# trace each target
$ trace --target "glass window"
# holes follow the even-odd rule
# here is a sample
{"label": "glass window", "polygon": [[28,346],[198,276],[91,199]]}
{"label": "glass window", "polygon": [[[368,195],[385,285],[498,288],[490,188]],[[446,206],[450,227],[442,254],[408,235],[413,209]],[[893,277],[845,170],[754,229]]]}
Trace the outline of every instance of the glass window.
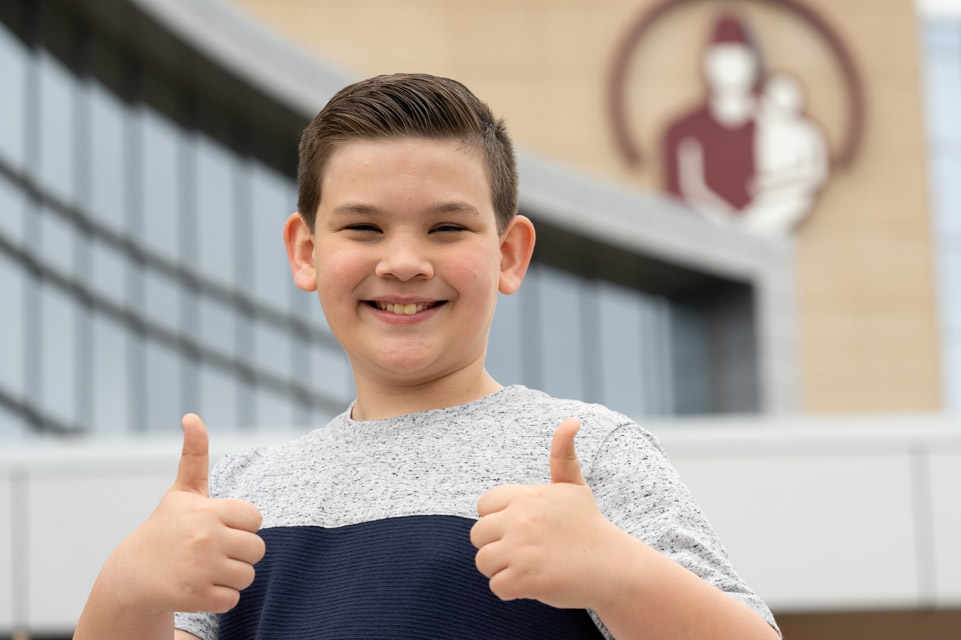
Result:
{"label": "glass window", "polygon": [[22,167],[24,160],[26,121],[25,115],[27,79],[30,66],[30,56],[29,51],[18,37],[10,31],[6,24],[0,21],[0,68],[2,72],[3,99],[0,99],[0,160],[11,163],[16,168]]}
{"label": "glass window", "polygon": [[177,126],[162,115],[147,106],[140,108],[140,115],[142,187],[140,236],[137,240],[152,251],[174,262],[179,259],[180,217],[181,202],[179,177],[181,134]]}
{"label": "glass window", "polygon": [[255,360],[252,364],[259,369],[285,379],[291,378],[292,362],[292,349],[291,338],[287,332],[279,329],[268,323],[261,320],[253,323],[254,332]]}
{"label": "glass window", "polygon": [[934,133],[937,139],[961,140],[961,121],[958,117],[961,108],[961,30],[955,25],[939,25],[929,27],[925,33],[926,50],[924,79],[926,96],[926,116],[928,130]]}
{"label": "glass window", "polygon": [[130,173],[125,152],[125,128],[129,126],[129,114],[125,105],[106,88],[95,80],[88,84],[87,97],[89,104],[90,136],[94,143],[90,145],[88,168],[90,179],[90,215],[119,234],[126,229],[125,189],[129,187]]}
{"label": "glass window", "polygon": [[629,416],[640,416],[644,414],[644,398],[642,388],[645,382],[643,359],[651,356],[643,352],[641,341],[643,317],[643,294],[614,284],[602,283],[598,289],[596,302],[599,325],[596,329],[600,341],[601,389],[601,401],[608,406]]}
{"label": "glass window", "polygon": [[76,329],[78,310],[76,301],[62,291],[44,282],[40,288],[41,317],[40,322],[40,378],[41,382],[40,399],[42,410],[51,417],[66,424],[74,424],[77,416],[76,395],[76,379],[79,369],[77,360]]}
{"label": "glass window", "polygon": [[292,275],[288,280],[287,290],[291,300],[291,307],[298,318],[312,327],[327,331],[329,334],[329,327],[317,294],[317,292],[306,292],[299,289],[293,284]]}
{"label": "glass window", "polygon": [[112,246],[94,237],[89,245],[91,270],[88,283],[97,294],[113,302],[119,306],[124,307],[126,298],[126,284],[125,273],[128,267],[128,262],[125,255]]}
{"label": "glass window", "polygon": [[715,412],[738,413],[754,412],[758,410],[758,390],[756,359],[755,330],[753,316],[753,297],[749,294],[732,292],[723,298],[713,302],[709,314],[709,333],[713,396],[711,410]]}
{"label": "glass window", "polygon": [[204,296],[199,298],[200,330],[201,342],[207,347],[229,357],[235,357],[237,341],[237,314],[233,309],[210,297]]}
{"label": "glass window", "polygon": [[181,325],[181,293],[177,283],[161,273],[148,269],[144,273],[143,283],[144,287],[145,310],[150,321],[158,324],[171,332],[178,333]]}
{"label": "glass window", "polygon": [[40,123],[39,128],[40,138],[39,179],[50,192],[69,203],[74,196],[75,176],[75,153],[74,118],[76,86],[75,78],[63,64],[46,51],[41,51],[38,58],[39,86],[40,91],[39,108]]}
{"label": "glass window", "polygon": [[675,409],[678,414],[704,413],[712,410],[710,346],[707,341],[708,332],[707,321],[702,310],[698,306],[683,304],[672,304],[671,319],[673,366],[675,385]]}
{"label": "glass window", "polygon": [[939,261],[939,298],[941,303],[942,325],[947,331],[957,334],[961,334],[961,238],[955,245],[943,248],[940,252]]}
{"label": "glass window", "polygon": [[525,356],[523,348],[523,325],[522,312],[523,304],[522,297],[530,290],[523,287],[513,295],[499,295],[495,314],[492,323],[485,366],[493,377],[500,383],[506,385],[524,382],[523,375],[523,360]]}
{"label": "glass window", "polygon": [[3,294],[4,304],[0,304],[0,386],[5,392],[14,396],[23,396],[25,392],[24,374],[25,370],[25,334],[24,299],[27,282],[22,266],[0,250],[0,290]]}
{"label": "glass window", "polygon": [[296,186],[293,181],[258,163],[254,163],[251,174],[252,206],[252,226],[254,247],[252,288],[255,296],[260,302],[281,310],[289,310],[291,298],[290,291],[292,278],[282,238],[283,226],[288,216],[296,210]]}
{"label": "glass window", "polygon": [[0,216],[0,235],[18,245],[22,243],[25,233],[25,199],[21,190],[2,175],[0,175]]}
{"label": "glass window", "polygon": [[[933,214],[935,231],[943,247],[950,243],[961,244],[961,180],[958,179],[961,174],[961,140],[957,143],[944,143],[937,145],[939,149],[932,154],[933,162],[929,163],[929,169],[932,174],[933,190]],[[961,70],[959,70],[958,84],[961,85]],[[959,105],[959,114],[961,114],[961,105]]]}
{"label": "glass window", "polygon": [[28,433],[28,427],[23,416],[8,409],[4,404],[0,403],[0,441],[8,442],[14,440],[22,438]]}
{"label": "glass window", "polygon": [[961,217],[957,214],[961,206],[961,184],[957,178],[961,169],[961,120],[957,115],[961,109],[961,28],[955,23],[927,24],[924,35],[925,50],[924,75],[931,189],[933,228],[937,250],[938,282],[942,335],[942,366],[945,407],[952,412],[961,412],[961,274]]}
{"label": "glass window", "polygon": [[242,427],[254,427],[261,430],[270,431],[281,429],[290,429],[294,424],[294,418],[293,401],[291,397],[285,394],[280,394],[270,389],[259,387],[255,391],[256,403],[256,418],[254,422],[247,421]]}
{"label": "glass window", "polygon": [[71,277],[75,271],[76,229],[70,221],[48,209],[42,209],[39,216],[41,256],[44,265],[51,268],[60,274]]}
{"label": "glass window", "polygon": [[544,391],[556,397],[577,398],[584,397],[582,338],[580,307],[582,303],[579,279],[547,266],[541,266],[538,270],[539,278],[537,290],[540,319],[540,351],[543,361],[542,367]]}
{"label": "glass window", "polygon": [[944,376],[945,409],[956,414],[961,412],[961,331],[944,332],[942,337],[943,343],[943,355],[942,368]]}
{"label": "glass window", "polygon": [[196,224],[199,267],[203,276],[226,286],[232,286],[236,283],[234,255],[235,219],[234,212],[236,204],[233,197],[236,186],[234,178],[235,159],[228,149],[204,135],[195,136],[197,186]]}
{"label": "glass window", "polygon": [[292,288],[295,295],[306,295],[308,302],[308,306],[310,313],[310,320],[313,326],[330,334],[329,325],[322,307],[316,292],[304,292],[296,288],[291,278],[289,287]]}
{"label": "glass window", "polygon": [[671,309],[669,301],[662,296],[642,298],[641,348],[645,356],[643,360],[644,366],[642,377],[648,384],[643,384],[645,415],[671,415],[675,413],[674,404],[674,375],[673,371]]}
{"label": "glass window", "polygon": [[348,359],[341,348],[315,344],[309,347],[310,353],[311,377],[309,381],[303,381],[306,387],[311,390],[343,403],[344,407],[356,396],[353,378]]}
{"label": "glass window", "polygon": [[309,421],[308,429],[311,429],[325,426],[335,417],[347,409],[348,405],[346,403],[340,411],[333,411],[320,407],[313,407],[311,412],[308,417]]}
{"label": "glass window", "polygon": [[128,346],[134,338],[125,326],[102,314],[92,314],[93,363],[92,368],[92,405],[93,411],[92,424],[87,426],[93,431],[113,434],[117,434],[137,430],[128,424],[131,416],[132,388],[130,383]]}
{"label": "glass window", "polygon": [[75,299],[77,313],[74,331],[75,335],[77,368],[75,372],[76,380],[75,402],[76,406],[76,412],[73,418],[73,422],[79,429],[88,430],[92,422],[93,412],[93,403],[92,399],[93,383],[90,373],[93,367],[93,342],[92,325],[93,313],[92,308],[83,304],[79,299]]}
{"label": "glass window", "polygon": [[312,429],[314,424],[314,417],[310,406],[304,405],[295,401],[292,405],[292,419],[291,426],[300,431]]}
{"label": "glass window", "polygon": [[146,382],[146,430],[153,432],[176,431],[181,429],[180,422],[181,417],[190,410],[184,403],[182,397],[182,361],[178,354],[165,345],[149,338],[145,344]]}
{"label": "glass window", "polygon": [[208,428],[229,431],[236,430],[239,422],[238,417],[238,401],[239,385],[236,377],[217,367],[204,363],[200,368],[199,380],[200,388],[199,399],[201,406],[195,409],[208,426]]}

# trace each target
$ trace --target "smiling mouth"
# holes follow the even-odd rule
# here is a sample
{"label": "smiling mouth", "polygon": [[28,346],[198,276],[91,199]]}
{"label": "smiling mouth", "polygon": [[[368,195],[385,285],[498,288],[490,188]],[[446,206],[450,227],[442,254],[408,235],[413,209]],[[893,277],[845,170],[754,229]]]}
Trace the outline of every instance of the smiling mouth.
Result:
{"label": "smiling mouth", "polygon": [[434,307],[444,303],[442,302],[437,302],[410,304],[397,304],[388,302],[372,301],[368,301],[369,305],[380,310],[390,312],[396,315],[413,315],[417,313]]}

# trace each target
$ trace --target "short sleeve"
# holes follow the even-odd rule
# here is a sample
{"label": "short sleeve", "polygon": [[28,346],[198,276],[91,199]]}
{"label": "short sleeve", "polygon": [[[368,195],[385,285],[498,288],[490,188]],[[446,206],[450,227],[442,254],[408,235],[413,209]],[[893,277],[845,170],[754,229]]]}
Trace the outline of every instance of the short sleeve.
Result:
{"label": "short sleeve", "polygon": [[183,613],[179,612],[175,614],[175,629],[186,631],[204,640],[217,640],[218,636],[219,618],[218,614],[206,613]]}
{"label": "short sleeve", "polygon": [[591,486],[600,509],[612,523],[751,608],[777,629],[773,616],[764,602],[747,586],[736,572],[719,538],[653,435],[635,423],[628,423],[613,430],[600,447],[591,463],[586,479]]}

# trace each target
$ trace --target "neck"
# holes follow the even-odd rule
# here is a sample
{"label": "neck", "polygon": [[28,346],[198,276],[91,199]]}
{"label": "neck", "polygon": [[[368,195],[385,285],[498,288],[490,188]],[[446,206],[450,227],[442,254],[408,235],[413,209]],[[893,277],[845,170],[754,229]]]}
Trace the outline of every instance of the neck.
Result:
{"label": "neck", "polygon": [[720,91],[713,94],[709,100],[709,106],[712,116],[723,125],[732,128],[742,125],[753,116],[756,108],[754,95],[749,92],[735,91]]}
{"label": "neck", "polygon": [[478,369],[471,367],[452,372],[437,379],[399,384],[394,380],[389,381],[374,379],[355,373],[357,397],[351,416],[355,420],[379,420],[428,410],[445,408],[460,405],[482,398],[503,388],[482,366]]}

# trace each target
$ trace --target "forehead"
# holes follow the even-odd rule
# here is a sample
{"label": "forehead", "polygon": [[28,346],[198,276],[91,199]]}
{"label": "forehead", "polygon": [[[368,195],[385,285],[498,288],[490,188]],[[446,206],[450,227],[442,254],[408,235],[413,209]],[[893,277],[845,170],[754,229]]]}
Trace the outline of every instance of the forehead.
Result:
{"label": "forehead", "polygon": [[401,192],[425,197],[469,199],[480,209],[492,208],[489,183],[483,156],[478,150],[457,139],[413,138],[360,139],[343,142],[332,152],[325,166],[321,182],[321,209],[333,207],[343,198],[375,200],[385,198],[396,198]]}

